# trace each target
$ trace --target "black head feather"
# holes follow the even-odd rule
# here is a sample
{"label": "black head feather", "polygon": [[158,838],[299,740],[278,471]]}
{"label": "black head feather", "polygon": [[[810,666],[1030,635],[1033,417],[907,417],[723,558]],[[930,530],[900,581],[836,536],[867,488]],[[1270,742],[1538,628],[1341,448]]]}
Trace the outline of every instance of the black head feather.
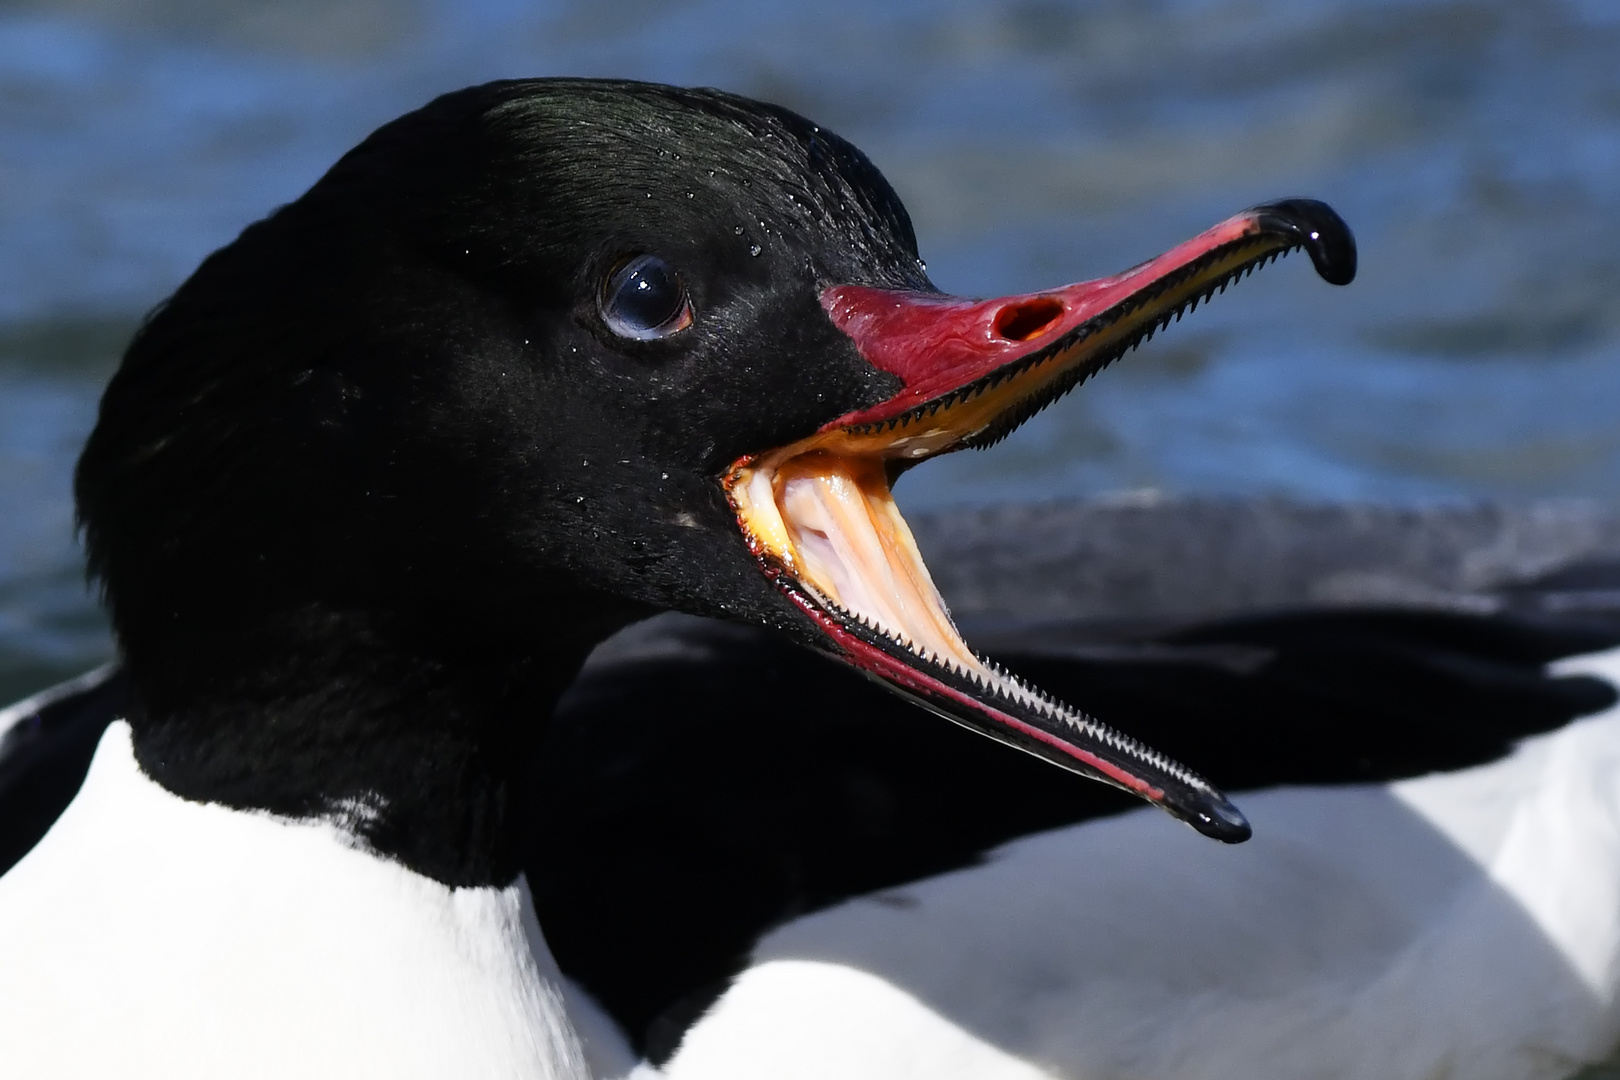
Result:
{"label": "black head feather", "polygon": [[[179,794],[303,816],[371,805],[360,827],[371,844],[449,882],[501,879],[516,868],[502,837],[512,770],[590,645],[623,623],[664,606],[784,626],[792,619],[749,555],[714,476],[738,455],[782,444],[895,391],[894,378],[869,366],[821,312],[816,294],[830,280],[926,289],[911,226],[897,198],[859,150],[790,112],[721,93],[620,82],[541,80],[490,84],[448,95],[376,131],[305,193],[214,254],[144,323],[107,390],[75,480],[80,519],[144,713],[135,737],[142,765]],[[627,255],[657,253],[681,274],[697,313],[691,328],[663,341],[628,341],[606,328],[596,308],[602,281]]]}

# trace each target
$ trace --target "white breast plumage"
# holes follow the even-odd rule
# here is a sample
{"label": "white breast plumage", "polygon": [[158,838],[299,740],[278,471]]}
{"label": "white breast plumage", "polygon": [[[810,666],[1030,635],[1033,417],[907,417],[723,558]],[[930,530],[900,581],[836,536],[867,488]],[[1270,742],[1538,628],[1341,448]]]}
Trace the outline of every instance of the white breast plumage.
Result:
{"label": "white breast plumage", "polygon": [[42,843],[0,881],[0,1044],[9,1076],[316,1077],[540,1077],[569,1080],[628,1068],[628,1053],[590,1004],[558,974],[535,920],[524,879],[506,888],[450,888],[358,849],[331,825],[298,823],[178,799],[145,776],[133,759],[128,726],[117,722],[105,733],[81,793]]}

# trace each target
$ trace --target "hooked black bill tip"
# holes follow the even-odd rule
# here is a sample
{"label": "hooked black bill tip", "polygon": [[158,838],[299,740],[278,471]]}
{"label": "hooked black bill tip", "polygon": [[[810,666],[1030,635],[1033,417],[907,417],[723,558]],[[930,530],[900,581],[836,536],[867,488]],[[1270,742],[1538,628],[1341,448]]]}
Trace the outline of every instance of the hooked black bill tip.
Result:
{"label": "hooked black bill tip", "polygon": [[1171,808],[1173,813],[1203,835],[1230,844],[1242,843],[1252,837],[1252,827],[1239,809],[1218,792],[1201,792],[1201,797]]}
{"label": "hooked black bill tip", "polygon": [[1254,206],[1251,212],[1267,227],[1295,234],[1310,257],[1319,276],[1330,284],[1345,285],[1354,280],[1357,268],[1357,251],[1354,237],[1343,219],[1327,204],[1314,199],[1294,198]]}

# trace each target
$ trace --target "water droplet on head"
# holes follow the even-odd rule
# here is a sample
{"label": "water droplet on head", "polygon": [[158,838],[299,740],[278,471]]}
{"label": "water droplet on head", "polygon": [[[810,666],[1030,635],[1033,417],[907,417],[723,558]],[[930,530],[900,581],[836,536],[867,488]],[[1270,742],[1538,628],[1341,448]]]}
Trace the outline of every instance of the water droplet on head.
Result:
{"label": "water droplet on head", "polygon": [[762,252],[762,247],[756,243],[750,245],[749,252],[751,256],[758,257]]}

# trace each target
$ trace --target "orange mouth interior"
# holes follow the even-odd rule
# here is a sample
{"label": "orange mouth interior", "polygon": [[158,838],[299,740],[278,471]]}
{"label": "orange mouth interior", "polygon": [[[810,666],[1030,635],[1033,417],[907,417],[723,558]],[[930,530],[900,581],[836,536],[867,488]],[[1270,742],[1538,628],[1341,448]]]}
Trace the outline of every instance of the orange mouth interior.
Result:
{"label": "orange mouth interior", "polygon": [[1051,383],[1118,338],[1103,334],[1032,366],[990,388],[971,390],[948,402],[920,409],[896,421],[825,430],[802,441],[735,464],[722,481],[747,539],[760,560],[786,574],[826,610],[863,625],[918,656],[1016,700],[1035,699],[1031,690],[976,654],[957,629],[891,493],[891,467],[957,449],[996,420],[1038,396]]}
{"label": "orange mouth interior", "polygon": [[987,677],[994,674],[973,652],[957,630],[891,494],[885,454],[856,453],[800,444],[734,468],[728,476],[728,491],[746,535],[760,558],[784,571],[820,605],[868,626],[926,659]]}
{"label": "orange mouth interior", "polygon": [[822,604],[839,609],[925,658],[947,662],[949,666],[973,669],[982,665],[956,629],[893,498],[883,458],[817,449],[747,466],[731,492],[741,521],[756,544]]}

